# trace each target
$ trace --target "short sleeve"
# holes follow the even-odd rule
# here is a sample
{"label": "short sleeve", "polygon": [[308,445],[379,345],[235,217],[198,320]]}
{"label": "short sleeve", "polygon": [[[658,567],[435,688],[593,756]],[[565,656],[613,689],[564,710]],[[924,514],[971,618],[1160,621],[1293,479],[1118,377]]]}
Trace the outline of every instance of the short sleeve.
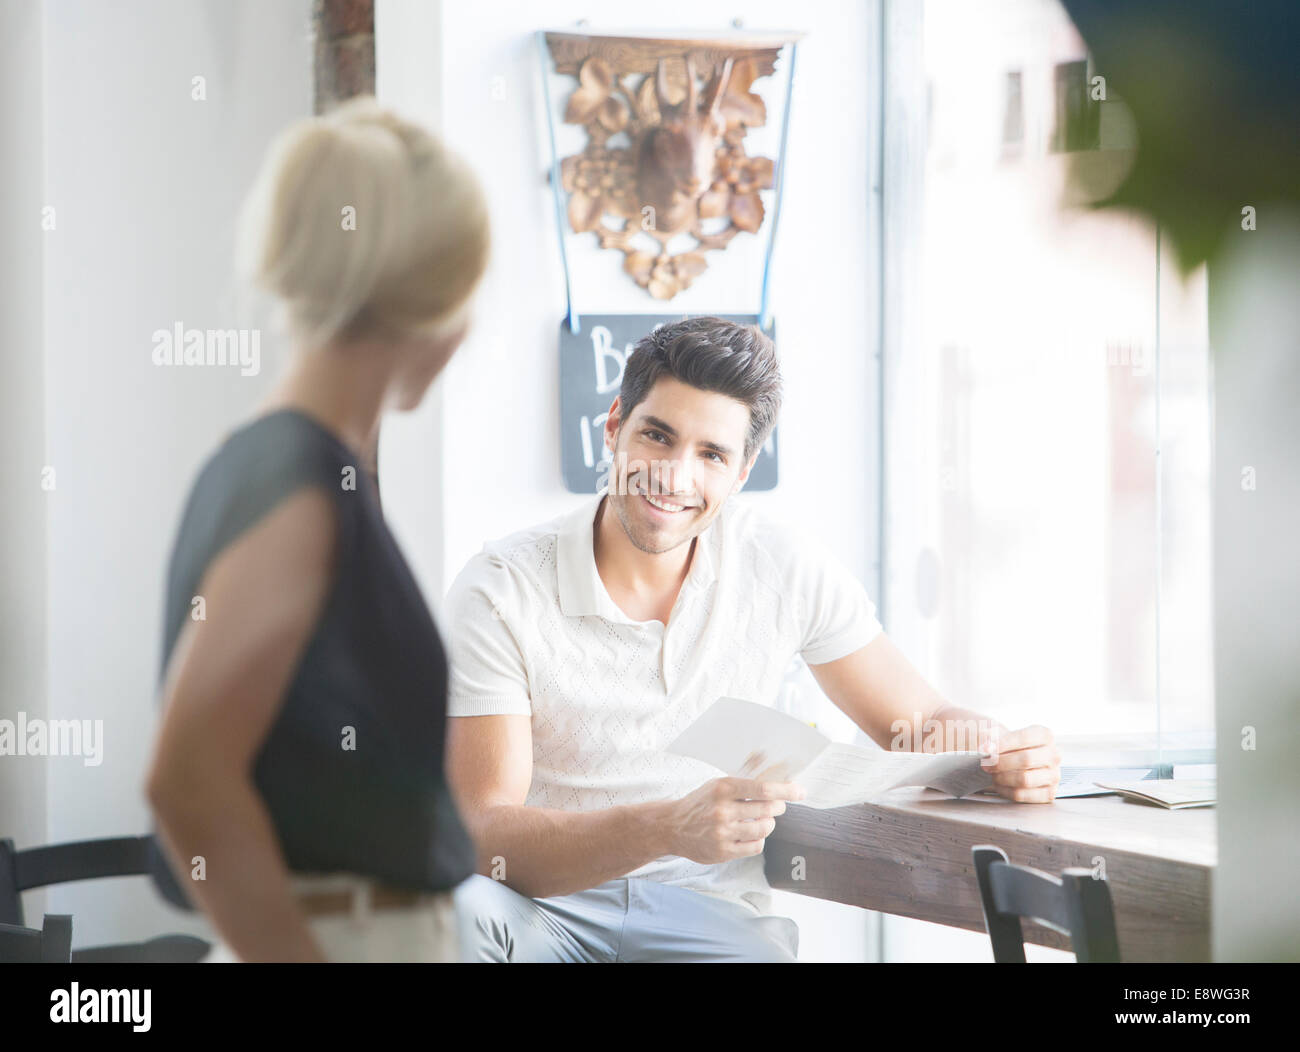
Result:
{"label": "short sleeve", "polygon": [[527,670],[513,626],[519,605],[514,602],[509,570],[480,553],[464,568],[448,592],[443,608],[443,629],[448,641],[449,675],[447,710],[448,717],[510,714],[531,715],[531,706]]}
{"label": "short sleeve", "polygon": [[801,655],[809,665],[823,664],[849,655],[872,641],[883,631],[874,605],[860,581],[829,553],[816,547],[802,550],[797,578],[799,585],[797,600],[802,632]]}

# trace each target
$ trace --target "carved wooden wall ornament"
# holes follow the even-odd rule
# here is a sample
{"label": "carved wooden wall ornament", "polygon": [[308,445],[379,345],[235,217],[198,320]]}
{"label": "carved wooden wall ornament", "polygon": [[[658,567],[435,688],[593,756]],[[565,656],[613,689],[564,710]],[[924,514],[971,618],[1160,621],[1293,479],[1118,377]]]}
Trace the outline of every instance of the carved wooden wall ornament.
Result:
{"label": "carved wooden wall ornament", "polygon": [[[746,133],[768,120],[764,100],[751,90],[755,80],[772,74],[780,48],[798,35],[757,34],[709,40],[595,36],[547,32],[545,38],[558,73],[574,76],[577,82],[564,107],[563,121],[584,126],[588,141],[583,151],[561,160],[561,185],[568,195],[567,218],[573,232],[595,232],[601,247],[623,251],[625,272],[655,299],[668,300],[690,285],[709,266],[704,252],[724,249],[739,232],[757,233],[766,218],[760,191],[774,186],[774,159],[746,153]],[[694,242],[687,251],[668,252],[668,242],[686,233]]]}

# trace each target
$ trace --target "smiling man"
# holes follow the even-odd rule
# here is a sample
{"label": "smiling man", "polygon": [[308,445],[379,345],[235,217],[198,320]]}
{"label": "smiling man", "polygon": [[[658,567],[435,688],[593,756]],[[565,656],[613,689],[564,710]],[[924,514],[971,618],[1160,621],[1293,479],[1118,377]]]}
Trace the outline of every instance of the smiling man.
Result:
{"label": "smiling man", "polygon": [[896,742],[899,722],[918,731],[905,737],[919,751],[977,747],[962,737],[970,725],[994,727],[998,741],[990,769],[999,792],[1019,802],[1052,802],[1061,758],[1046,727],[1011,732],[974,712],[949,706],[885,636],[861,583],[821,550],[730,498],[743,486],[780,409],[781,384],[774,344],[758,330],[712,318],[695,318],[659,327],[635,345],[605,427],[614,467],[607,489],[566,516],[487,545],[463,570],[449,591],[444,618],[452,644],[447,769],[457,800],[478,845],[479,871],[457,893],[465,955],[482,961],[794,961],[799,937],[793,921],[773,913],[761,854],[776,817],[803,794],[796,784],[719,777],[704,763],[665,752],[671,741],[721,695],[772,703],[795,656],[804,658],[826,695],[883,748]]}

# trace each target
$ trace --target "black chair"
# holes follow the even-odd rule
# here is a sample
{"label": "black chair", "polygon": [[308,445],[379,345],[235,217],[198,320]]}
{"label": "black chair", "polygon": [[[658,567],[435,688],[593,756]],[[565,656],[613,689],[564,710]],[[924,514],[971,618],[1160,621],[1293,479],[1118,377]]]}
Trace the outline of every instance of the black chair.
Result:
{"label": "black chair", "polygon": [[[145,836],[100,839],[45,846],[18,851],[11,839],[0,839],[0,961],[59,960],[77,962],[133,962],[190,963],[199,961],[211,947],[204,939],[185,935],[164,935],[144,942],[71,950],[71,917],[47,914],[45,933],[24,927],[21,893],[34,888],[80,880],[125,876],[148,875],[152,836]],[[66,947],[61,956],[46,957],[45,939],[52,921],[60,934],[66,922]],[[49,952],[57,952],[63,944],[51,940]]]}
{"label": "black chair", "polygon": [[1117,963],[1120,959],[1111,898],[1107,881],[1095,878],[1091,870],[1084,868],[1064,869],[1060,878],[1028,867],[1011,865],[1002,849],[991,845],[976,845],[972,849],[985,920],[996,963],[1026,963],[1021,918],[1026,917],[1070,937],[1078,963]]}
{"label": "black chair", "polygon": [[43,929],[32,929],[20,925],[0,924],[0,962],[33,963],[68,963],[71,959],[71,916],[45,914]]}

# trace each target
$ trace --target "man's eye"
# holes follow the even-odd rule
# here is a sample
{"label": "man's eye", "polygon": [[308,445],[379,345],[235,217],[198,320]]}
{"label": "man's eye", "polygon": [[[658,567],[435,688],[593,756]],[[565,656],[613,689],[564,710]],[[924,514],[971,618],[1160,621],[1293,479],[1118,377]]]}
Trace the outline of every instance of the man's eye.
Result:
{"label": "man's eye", "polygon": [[713,461],[718,464],[723,464],[724,461],[721,455],[715,452],[710,451],[706,453],[706,457],[712,458]]}
{"label": "man's eye", "polygon": [[666,440],[664,435],[657,431],[649,430],[643,433],[654,441]]}

